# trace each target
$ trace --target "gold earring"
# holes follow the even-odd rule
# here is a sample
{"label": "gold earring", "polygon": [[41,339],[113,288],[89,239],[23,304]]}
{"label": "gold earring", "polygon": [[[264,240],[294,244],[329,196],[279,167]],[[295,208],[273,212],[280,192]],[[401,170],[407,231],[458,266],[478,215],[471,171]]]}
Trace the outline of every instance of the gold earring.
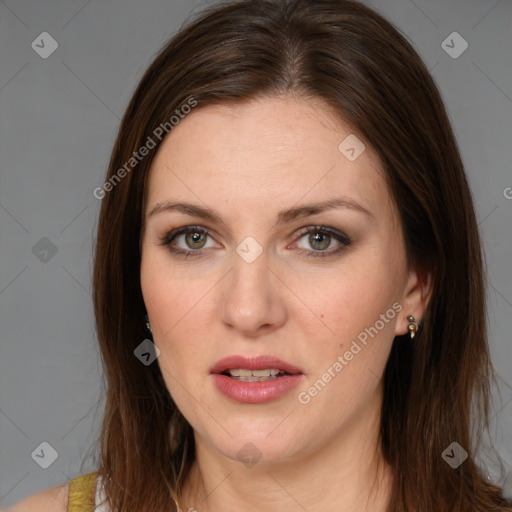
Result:
{"label": "gold earring", "polygon": [[411,315],[410,314],[407,318],[407,319],[410,323],[409,322],[408,328],[411,340],[412,339],[413,339],[415,335],[418,330],[418,325],[415,321],[414,317]]}
{"label": "gold earring", "polygon": [[146,313],[145,317],[146,327],[150,333],[152,333],[151,328],[149,321],[148,315]]}

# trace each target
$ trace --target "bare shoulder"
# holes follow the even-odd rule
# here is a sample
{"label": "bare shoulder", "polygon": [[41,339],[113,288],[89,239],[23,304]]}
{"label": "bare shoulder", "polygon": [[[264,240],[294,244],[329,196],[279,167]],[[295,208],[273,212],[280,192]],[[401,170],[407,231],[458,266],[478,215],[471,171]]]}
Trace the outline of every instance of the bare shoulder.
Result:
{"label": "bare shoulder", "polygon": [[69,484],[50,488],[29,496],[6,510],[5,512],[67,512],[68,506]]}

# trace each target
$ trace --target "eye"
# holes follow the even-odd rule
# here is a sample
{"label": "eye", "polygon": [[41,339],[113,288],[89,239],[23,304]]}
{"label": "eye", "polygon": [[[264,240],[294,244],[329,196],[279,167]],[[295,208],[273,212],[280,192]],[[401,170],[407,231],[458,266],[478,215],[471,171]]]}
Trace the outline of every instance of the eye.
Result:
{"label": "eye", "polygon": [[[209,235],[208,229],[198,226],[186,226],[172,231],[161,240],[162,245],[167,246],[170,252],[179,256],[184,257],[195,256],[203,254],[201,249],[208,248],[206,245],[206,240]],[[177,247],[174,245],[182,236],[185,244],[185,248]]]}
{"label": "eye", "polygon": [[[301,248],[307,253],[307,257],[327,257],[338,253],[351,244],[350,238],[342,232],[323,226],[311,226],[303,229],[300,233],[301,234],[300,239],[305,239],[308,245],[313,248],[313,252],[307,248]],[[333,240],[337,241],[338,245],[332,250],[327,251]]]}

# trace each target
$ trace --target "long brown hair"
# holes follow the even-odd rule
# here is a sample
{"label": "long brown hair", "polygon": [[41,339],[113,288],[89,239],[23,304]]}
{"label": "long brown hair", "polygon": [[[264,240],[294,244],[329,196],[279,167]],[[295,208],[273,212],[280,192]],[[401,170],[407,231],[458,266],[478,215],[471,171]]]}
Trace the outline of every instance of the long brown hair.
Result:
{"label": "long brown hair", "polygon": [[[123,118],[111,158],[105,185],[97,193],[101,200],[93,278],[96,325],[106,382],[106,405],[99,441],[99,475],[103,478],[107,499],[114,512],[177,510],[176,502],[195,456],[193,430],[173,403],[157,363],[145,367],[133,352],[148,335],[144,322],[145,309],[139,280],[146,176],[163,136],[188,111],[182,106],[196,102],[196,107],[288,93],[321,99],[378,153],[401,220],[409,263],[433,275],[433,293],[421,329],[412,343],[404,336],[396,336],[384,375],[384,398],[380,433],[383,452],[394,472],[389,512],[427,512],[512,511],[512,505],[476,464],[476,440],[487,429],[493,372],[486,335],[485,266],[472,197],[456,141],[437,86],[414,48],[390,23],[368,7],[352,0],[244,0],[214,6],[181,29],[159,53],[139,83]],[[442,459],[442,452],[455,441],[469,453],[469,458],[455,470]],[[151,147],[145,156],[131,161],[143,146]]]}

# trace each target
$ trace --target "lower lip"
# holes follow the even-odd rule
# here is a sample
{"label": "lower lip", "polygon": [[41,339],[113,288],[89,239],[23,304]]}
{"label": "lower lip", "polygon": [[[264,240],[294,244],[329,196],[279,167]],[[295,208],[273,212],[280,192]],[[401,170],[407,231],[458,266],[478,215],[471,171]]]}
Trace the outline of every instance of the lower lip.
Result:
{"label": "lower lip", "polygon": [[239,403],[256,404],[268,402],[280,398],[298,385],[302,379],[303,375],[301,374],[288,375],[265,381],[257,382],[247,382],[239,381],[222,374],[212,374],[217,389],[223,394],[229,398]]}

